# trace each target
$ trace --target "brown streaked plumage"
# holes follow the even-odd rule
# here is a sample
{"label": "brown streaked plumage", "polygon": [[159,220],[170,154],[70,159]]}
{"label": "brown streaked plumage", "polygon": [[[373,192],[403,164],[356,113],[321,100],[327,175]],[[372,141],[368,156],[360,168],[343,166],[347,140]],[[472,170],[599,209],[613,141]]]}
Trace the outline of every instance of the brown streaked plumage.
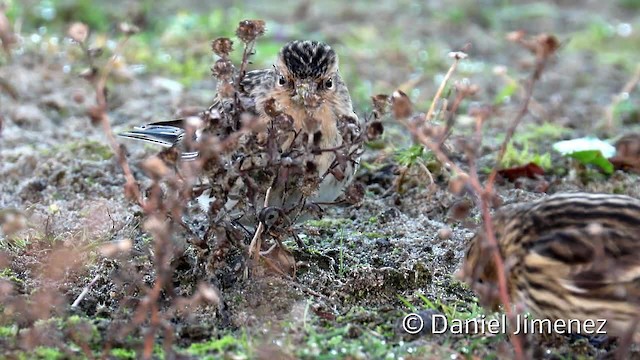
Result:
{"label": "brown streaked plumage", "polygon": [[[275,111],[283,113],[292,118],[295,130],[310,134],[321,133],[319,144],[320,149],[329,149],[341,146],[344,140],[338,129],[339,123],[348,120],[358,123],[358,118],[354,112],[348,90],[338,71],[338,57],[329,45],[316,41],[292,41],[282,47],[273,68],[250,71],[244,76],[240,88],[244,104],[251,104],[251,109],[244,108],[256,114],[265,126],[273,118],[269,112]],[[339,180],[327,171],[335,159],[335,152],[325,151],[314,156],[318,174],[322,180],[316,193],[309,200],[320,203],[331,202],[337,199],[352,181],[357,166],[355,162],[348,163],[344,172],[344,178]],[[180,119],[167,122],[158,122],[142,126],[130,131],[119,134],[124,137],[136,139],[171,147],[181,143],[185,135],[185,121]],[[229,111],[234,111],[229,99],[217,97],[208,110],[202,114],[205,124],[204,131],[208,131],[206,123],[211,113],[222,114]],[[293,191],[286,194],[284,204],[275,200],[275,205],[283,205],[298,202],[301,196],[300,192]],[[189,151],[182,154],[183,158],[190,159],[197,157],[197,152]],[[273,189],[272,198],[278,199],[282,189]],[[360,149],[348,149],[350,153]]]}
{"label": "brown streaked plumage", "polygon": [[[610,335],[621,336],[627,333],[640,314],[640,200],[622,195],[579,193],[561,193],[532,202],[507,206],[498,210],[493,219],[496,237],[501,255],[504,260],[509,295],[514,303],[524,305],[539,318],[558,319],[608,319],[606,329]],[[492,253],[484,234],[481,230],[471,241],[462,270],[462,275],[479,294],[483,303],[495,309],[499,303],[497,295],[498,283],[497,270],[492,259]],[[635,339],[640,341],[640,330],[635,328]]]}

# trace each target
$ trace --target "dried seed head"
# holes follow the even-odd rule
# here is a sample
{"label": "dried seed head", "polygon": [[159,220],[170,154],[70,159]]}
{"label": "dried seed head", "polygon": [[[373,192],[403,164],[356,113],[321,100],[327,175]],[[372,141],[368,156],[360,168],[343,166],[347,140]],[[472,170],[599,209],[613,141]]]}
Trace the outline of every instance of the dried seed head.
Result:
{"label": "dried seed head", "polygon": [[468,78],[465,78],[460,81],[455,82],[454,87],[456,91],[460,93],[464,96],[466,97],[475,95],[480,89],[478,85],[474,84],[471,83]]}
{"label": "dried seed head", "polygon": [[451,52],[447,55],[450,57],[456,60],[466,59],[468,56],[467,54],[461,51],[457,51],[455,52]]}
{"label": "dried seed head", "polygon": [[396,90],[392,95],[392,104],[394,117],[397,119],[404,119],[410,116],[413,110],[411,102],[408,96],[404,92],[400,90]]}
{"label": "dried seed head", "polygon": [[369,124],[367,128],[367,140],[370,141],[378,139],[382,134],[384,130],[384,127],[381,121],[374,121]]}
{"label": "dried seed head", "polygon": [[549,34],[541,34],[536,36],[535,40],[537,45],[536,48],[536,55],[541,58],[546,58],[554,54],[559,47],[560,47],[560,43],[558,39],[553,35]]}
{"label": "dried seed head", "polygon": [[468,175],[463,173],[464,174],[459,174],[449,180],[449,191],[454,194],[457,195],[463,194],[462,193],[466,186],[469,180],[469,179]]}
{"label": "dried seed head", "polygon": [[213,52],[220,57],[225,58],[233,51],[233,41],[228,38],[224,37],[220,37],[212,41],[211,47]]}
{"label": "dried seed head", "polygon": [[485,104],[472,104],[469,108],[468,114],[473,117],[477,117],[482,119],[486,119],[489,118],[493,111],[493,110],[492,106]]}
{"label": "dried seed head", "polygon": [[389,96],[385,94],[379,94],[371,97],[374,108],[374,111],[379,115],[377,116],[382,116],[386,114],[388,110],[389,100]]}
{"label": "dried seed head", "polygon": [[234,67],[232,63],[226,58],[221,58],[215,62],[211,70],[214,76],[219,79],[223,79],[232,76]]}
{"label": "dried seed head", "polygon": [[365,188],[363,184],[358,182],[354,182],[346,189],[344,193],[345,195],[345,199],[348,203],[353,205],[358,204],[364,199],[365,193]]}
{"label": "dried seed head", "polygon": [[73,40],[79,43],[84,43],[89,35],[89,27],[85,24],[80,22],[76,22],[71,25],[68,30],[67,35]]}
{"label": "dried seed head", "polygon": [[253,42],[257,37],[262,36],[265,32],[265,22],[262,20],[244,20],[240,22],[238,27],[236,31],[236,35],[239,39],[245,43]]}
{"label": "dried seed head", "polygon": [[269,117],[276,118],[281,112],[277,110],[277,104],[274,98],[270,98],[265,101],[264,106],[264,111]]}
{"label": "dried seed head", "polygon": [[95,105],[96,106],[92,106],[87,109],[87,114],[89,117],[91,121],[92,125],[97,126],[100,122],[104,114],[104,110],[102,107]]}
{"label": "dried seed head", "polygon": [[470,211],[473,206],[470,200],[463,199],[453,204],[450,209],[450,214],[453,219],[460,220],[465,219],[469,215]]}
{"label": "dried seed head", "polygon": [[149,176],[156,180],[158,180],[164,177],[169,173],[169,169],[161,159],[157,156],[153,156],[143,161],[142,166],[145,171],[146,171]]}

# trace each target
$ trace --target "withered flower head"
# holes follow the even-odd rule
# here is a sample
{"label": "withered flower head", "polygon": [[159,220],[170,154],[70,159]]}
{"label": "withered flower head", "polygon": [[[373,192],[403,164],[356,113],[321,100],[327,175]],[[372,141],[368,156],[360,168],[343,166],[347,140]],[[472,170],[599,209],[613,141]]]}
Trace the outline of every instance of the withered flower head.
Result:
{"label": "withered flower head", "polygon": [[395,118],[400,119],[404,119],[410,116],[413,110],[411,102],[408,96],[404,92],[400,90],[396,90],[392,95],[392,99],[393,113]]}
{"label": "withered flower head", "polygon": [[253,42],[257,37],[262,36],[265,32],[265,22],[262,20],[244,20],[240,22],[238,27],[236,31],[236,35],[239,39],[245,43]]}
{"label": "withered flower head", "polygon": [[552,55],[560,46],[560,42],[554,35],[550,34],[541,34],[536,37],[537,47],[536,55],[542,58],[545,58]]}
{"label": "withered flower head", "polygon": [[388,110],[389,100],[389,96],[385,94],[379,94],[371,97],[374,108],[374,110],[377,114],[378,116],[382,116],[386,114]]}
{"label": "withered flower head", "polygon": [[212,69],[211,69],[214,76],[219,79],[227,78],[233,75],[233,71],[234,67],[232,63],[226,58],[221,58],[216,61]]}
{"label": "withered flower head", "polygon": [[211,47],[213,52],[217,55],[224,58],[228,56],[233,50],[233,42],[231,39],[224,37],[220,37],[212,41]]}
{"label": "withered flower head", "polygon": [[381,121],[373,121],[368,125],[367,130],[367,140],[370,141],[378,139],[382,134],[384,130],[384,127]]}

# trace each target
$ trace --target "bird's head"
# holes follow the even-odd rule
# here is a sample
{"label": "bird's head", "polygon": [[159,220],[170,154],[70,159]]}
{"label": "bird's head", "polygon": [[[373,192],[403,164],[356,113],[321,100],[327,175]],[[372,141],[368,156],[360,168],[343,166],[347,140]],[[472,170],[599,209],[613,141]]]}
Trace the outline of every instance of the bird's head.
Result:
{"label": "bird's head", "polygon": [[280,102],[298,109],[303,109],[310,114],[316,113],[325,106],[339,105],[344,99],[344,93],[348,94],[344,85],[338,74],[338,57],[332,48],[325,43],[314,41],[293,41],[286,44],[280,51],[275,66],[275,74],[274,92]]}

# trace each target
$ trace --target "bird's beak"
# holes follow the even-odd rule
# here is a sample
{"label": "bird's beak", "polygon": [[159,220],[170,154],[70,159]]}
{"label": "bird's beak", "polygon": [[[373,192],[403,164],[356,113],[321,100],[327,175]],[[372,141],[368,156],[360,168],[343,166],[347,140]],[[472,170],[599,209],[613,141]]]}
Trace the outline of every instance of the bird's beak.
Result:
{"label": "bird's beak", "polygon": [[307,108],[315,108],[319,106],[321,102],[321,100],[317,93],[317,84],[313,81],[300,81],[295,83],[295,93],[294,99],[301,105]]}

